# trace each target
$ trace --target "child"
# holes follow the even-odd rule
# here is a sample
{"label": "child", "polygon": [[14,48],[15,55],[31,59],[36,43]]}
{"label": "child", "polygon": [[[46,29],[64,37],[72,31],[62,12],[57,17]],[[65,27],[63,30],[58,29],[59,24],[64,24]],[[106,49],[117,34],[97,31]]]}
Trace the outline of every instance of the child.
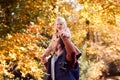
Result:
{"label": "child", "polygon": [[[41,58],[42,62],[45,64],[47,62],[46,57],[50,55],[52,53],[53,54],[55,52],[58,39],[59,39],[59,35],[61,35],[61,31],[60,33],[61,30],[63,34],[64,33],[63,37],[64,36],[65,36],[69,38],[70,40],[71,38],[71,34],[69,28],[68,29],[67,24],[64,18],[62,17],[57,17],[55,21],[54,29],[55,31],[52,38],[50,43],[46,50],[43,54]],[[79,56],[81,55],[81,53],[77,47],[72,43],[76,50]]]}

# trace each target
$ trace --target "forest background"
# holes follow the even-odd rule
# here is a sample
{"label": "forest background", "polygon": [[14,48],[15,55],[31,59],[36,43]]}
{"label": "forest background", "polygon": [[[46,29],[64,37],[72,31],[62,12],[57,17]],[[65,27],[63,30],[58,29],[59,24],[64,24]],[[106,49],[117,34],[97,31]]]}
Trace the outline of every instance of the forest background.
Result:
{"label": "forest background", "polygon": [[80,68],[81,66],[80,80],[105,80],[109,79],[114,80],[120,80],[120,25],[120,1],[118,0],[0,0],[0,80],[12,80],[10,79],[21,80],[19,79],[28,80],[32,79],[35,80],[43,80],[45,75],[46,75],[46,70],[44,66],[41,62],[40,58],[43,53],[47,47],[53,34],[53,30],[54,20],[57,16],[61,16],[65,18],[67,22],[67,24],[70,29],[72,36],[72,40],[75,45],[82,51],[82,55],[80,59],[79,60]]}

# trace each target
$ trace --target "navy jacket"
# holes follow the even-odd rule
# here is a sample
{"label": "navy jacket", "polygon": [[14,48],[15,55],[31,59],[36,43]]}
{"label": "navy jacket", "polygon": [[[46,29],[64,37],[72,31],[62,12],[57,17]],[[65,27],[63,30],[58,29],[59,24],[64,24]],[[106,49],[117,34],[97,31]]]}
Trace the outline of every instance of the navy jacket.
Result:
{"label": "navy jacket", "polygon": [[[61,55],[60,55],[55,63],[55,80],[79,80],[79,78],[80,70],[78,62],[77,61],[74,68],[71,68],[66,59],[66,53],[65,48],[63,52]],[[52,56],[51,56],[48,61],[48,67],[47,68],[48,72],[47,70],[48,75],[46,76],[45,80],[52,80],[51,77],[51,60]]]}

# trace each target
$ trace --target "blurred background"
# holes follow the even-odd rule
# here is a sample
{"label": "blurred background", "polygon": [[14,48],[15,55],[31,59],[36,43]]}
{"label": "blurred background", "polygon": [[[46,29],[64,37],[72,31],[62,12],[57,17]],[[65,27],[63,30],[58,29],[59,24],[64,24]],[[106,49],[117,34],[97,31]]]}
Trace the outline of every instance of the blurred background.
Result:
{"label": "blurred background", "polygon": [[40,57],[48,46],[54,31],[53,29],[54,21],[57,16],[61,16],[65,18],[67,22],[68,28],[69,26],[72,36],[72,40],[75,45],[82,51],[82,55],[80,59],[79,60],[80,68],[81,66],[80,80],[120,80],[120,0],[0,0],[0,80],[43,80],[45,75],[46,75],[46,70],[44,66],[41,62]]}

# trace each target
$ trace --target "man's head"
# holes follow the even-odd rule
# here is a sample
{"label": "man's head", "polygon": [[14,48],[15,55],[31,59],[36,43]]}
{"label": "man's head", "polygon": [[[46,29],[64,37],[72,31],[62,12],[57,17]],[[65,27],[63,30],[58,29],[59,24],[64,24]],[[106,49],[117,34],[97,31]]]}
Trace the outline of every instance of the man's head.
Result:
{"label": "man's head", "polygon": [[65,46],[61,38],[60,37],[57,43],[56,50],[57,51],[59,49],[63,49]]}
{"label": "man's head", "polygon": [[58,40],[58,44],[60,44],[62,49],[65,47],[65,46],[62,39],[61,38]]}

